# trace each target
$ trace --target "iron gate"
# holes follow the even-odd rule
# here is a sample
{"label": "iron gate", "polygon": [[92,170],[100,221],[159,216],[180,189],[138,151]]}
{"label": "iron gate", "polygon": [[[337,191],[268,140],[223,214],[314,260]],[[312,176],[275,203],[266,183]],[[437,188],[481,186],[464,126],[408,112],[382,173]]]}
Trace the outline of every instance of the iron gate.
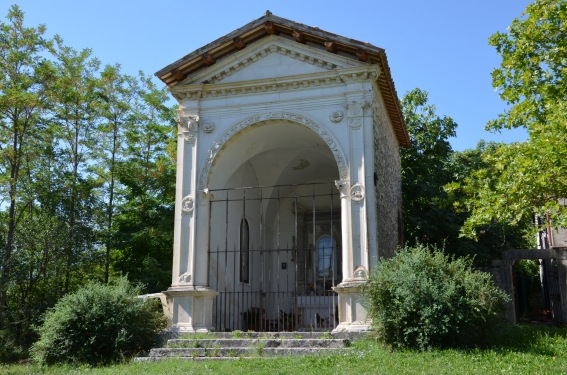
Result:
{"label": "iron gate", "polygon": [[338,323],[337,295],[331,289],[342,280],[341,267],[341,227],[339,194],[333,182],[303,185],[288,185],[211,190],[210,209],[209,285],[219,293],[213,304],[213,321],[217,331],[249,330],[261,331],[330,330]]}

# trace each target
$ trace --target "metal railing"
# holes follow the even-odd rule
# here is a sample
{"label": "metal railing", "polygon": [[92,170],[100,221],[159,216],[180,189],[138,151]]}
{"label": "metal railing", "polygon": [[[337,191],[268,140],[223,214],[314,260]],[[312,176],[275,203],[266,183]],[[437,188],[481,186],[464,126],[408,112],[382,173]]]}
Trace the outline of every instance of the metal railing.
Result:
{"label": "metal railing", "polygon": [[209,285],[219,293],[213,304],[213,318],[216,331],[250,330],[263,331],[328,330],[335,328],[338,320],[337,295],[331,289],[341,281],[341,240],[339,200],[338,192],[332,183],[303,185],[288,185],[215,190],[211,190],[210,211]]}

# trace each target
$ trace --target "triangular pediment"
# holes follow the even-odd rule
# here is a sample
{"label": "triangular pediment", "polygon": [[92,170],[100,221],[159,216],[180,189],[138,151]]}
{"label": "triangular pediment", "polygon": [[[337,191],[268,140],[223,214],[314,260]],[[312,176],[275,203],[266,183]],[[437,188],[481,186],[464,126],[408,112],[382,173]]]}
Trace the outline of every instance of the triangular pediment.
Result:
{"label": "triangular pediment", "polygon": [[360,66],[360,62],[347,57],[333,54],[310,46],[304,45],[276,36],[271,36],[256,43],[245,50],[236,53],[219,62],[188,77],[177,85],[196,83],[229,83],[285,77],[297,75],[319,73],[331,70]]}
{"label": "triangular pediment", "polygon": [[369,43],[356,40],[335,34],[274,15],[268,11],[265,15],[197,49],[156,72],[156,76],[170,87],[172,91],[180,91],[192,84],[230,84],[250,80],[264,81],[270,78],[316,75],[320,76],[333,69],[354,68],[364,65],[377,66],[380,73],[376,78],[377,85],[384,99],[387,111],[401,146],[410,146],[410,140],[405,125],[385,51]]}

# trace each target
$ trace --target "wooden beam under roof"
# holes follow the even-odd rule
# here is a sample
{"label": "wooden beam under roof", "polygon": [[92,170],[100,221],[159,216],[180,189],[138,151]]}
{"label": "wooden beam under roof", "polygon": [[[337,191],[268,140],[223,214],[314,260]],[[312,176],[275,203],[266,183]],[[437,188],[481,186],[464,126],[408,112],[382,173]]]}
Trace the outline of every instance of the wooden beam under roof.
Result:
{"label": "wooden beam under roof", "polygon": [[271,21],[268,21],[264,23],[264,28],[267,33],[271,35],[279,35],[279,31],[277,29],[275,24]]}
{"label": "wooden beam under roof", "polygon": [[333,53],[337,53],[337,46],[335,42],[333,41],[327,41],[323,43],[327,51]]}
{"label": "wooden beam under roof", "polygon": [[295,41],[299,43],[305,44],[305,36],[303,32],[298,30],[293,30],[291,35],[292,35]]}
{"label": "wooden beam under roof", "polygon": [[243,38],[237,37],[234,38],[233,41],[234,46],[239,50],[243,49],[246,45],[242,39]]}

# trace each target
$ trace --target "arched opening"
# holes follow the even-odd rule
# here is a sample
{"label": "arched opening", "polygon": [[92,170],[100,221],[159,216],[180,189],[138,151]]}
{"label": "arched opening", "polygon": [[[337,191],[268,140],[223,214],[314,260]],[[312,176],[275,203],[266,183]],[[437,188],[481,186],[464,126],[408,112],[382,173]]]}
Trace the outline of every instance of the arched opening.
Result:
{"label": "arched opening", "polygon": [[252,125],[233,135],[219,150],[211,167],[208,183],[210,206],[209,265],[209,286],[219,292],[212,312],[216,330],[260,330],[333,329],[335,324],[337,298],[331,288],[341,282],[341,243],[340,200],[334,181],[340,178],[335,157],[326,142],[314,131],[304,125],[284,120],[271,120]]}

